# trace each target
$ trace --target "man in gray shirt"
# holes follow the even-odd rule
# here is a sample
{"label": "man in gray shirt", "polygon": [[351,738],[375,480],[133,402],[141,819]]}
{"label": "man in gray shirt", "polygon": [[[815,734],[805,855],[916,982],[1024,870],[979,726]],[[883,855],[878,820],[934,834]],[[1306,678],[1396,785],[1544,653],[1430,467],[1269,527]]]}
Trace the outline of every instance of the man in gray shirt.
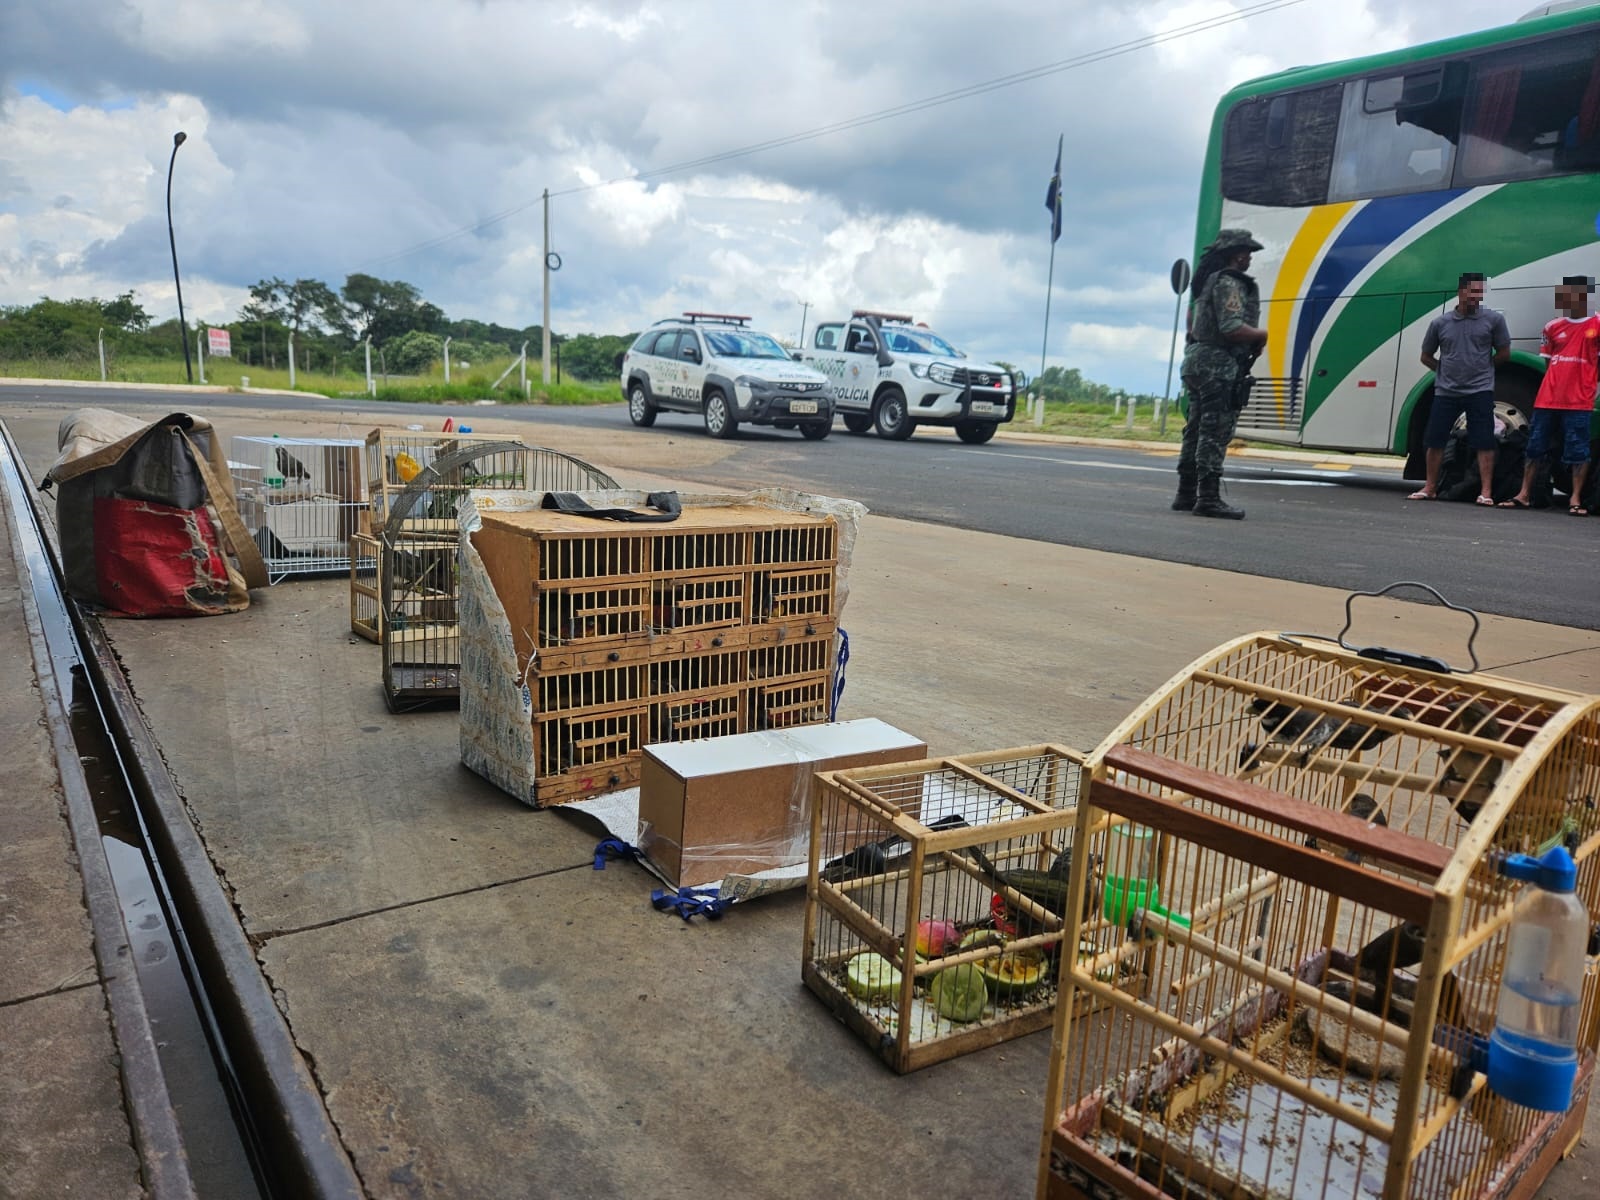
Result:
{"label": "man in gray shirt", "polygon": [[1426,480],[1424,487],[1407,497],[1412,500],[1436,500],[1438,478],[1451,431],[1461,413],[1466,413],[1468,445],[1476,452],[1481,487],[1476,504],[1493,507],[1492,482],[1496,445],[1493,423],[1495,366],[1510,359],[1510,336],[1502,313],[1483,306],[1485,279],[1481,273],[1465,273],[1459,277],[1457,305],[1431,321],[1423,340],[1421,362],[1436,373],[1433,402],[1425,432]]}

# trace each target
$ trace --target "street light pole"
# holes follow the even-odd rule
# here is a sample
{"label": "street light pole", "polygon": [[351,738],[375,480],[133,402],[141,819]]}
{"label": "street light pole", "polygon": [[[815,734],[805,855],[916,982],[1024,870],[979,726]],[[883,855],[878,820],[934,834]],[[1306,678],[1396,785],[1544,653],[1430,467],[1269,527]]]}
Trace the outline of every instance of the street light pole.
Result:
{"label": "street light pole", "polygon": [[193,373],[188,343],[186,320],[184,314],[173,228],[171,199],[173,171],[177,151],[186,139],[186,132],[180,131],[174,135],[172,153],[169,163],[166,198],[169,236],[180,321],[180,339],[183,345],[186,374],[189,383],[193,384]]}

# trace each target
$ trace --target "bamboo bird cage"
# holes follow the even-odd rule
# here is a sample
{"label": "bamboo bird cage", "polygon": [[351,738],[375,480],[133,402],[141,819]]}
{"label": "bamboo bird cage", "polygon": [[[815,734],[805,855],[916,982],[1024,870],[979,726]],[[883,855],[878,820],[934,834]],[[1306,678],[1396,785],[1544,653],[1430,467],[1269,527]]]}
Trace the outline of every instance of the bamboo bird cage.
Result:
{"label": "bamboo bird cage", "polygon": [[1073,813],[1078,802],[1082,752],[1052,744],[819,774],[814,784],[802,975],[806,986],[898,1072],[907,1072],[1049,1026],[1054,1011],[1067,922],[1062,915]]}
{"label": "bamboo bird cage", "polygon": [[[1332,1200],[1529,1196],[1582,1129],[1600,1027],[1600,982],[1591,963],[1580,1004],[1580,1063],[1573,1105],[1565,1114],[1522,1109],[1488,1089],[1481,1053],[1492,1027],[1517,888],[1496,870],[1501,855],[1567,844],[1578,864],[1578,896],[1600,922],[1600,700],[1533,686],[1394,652],[1355,649],[1342,640],[1261,633],[1241,638],[1198,660],[1137,709],[1090,757],[1072,839],[1092,852],[1074,859],[1069,914],[1092,899],[1067,936],[1096,942],[1096,954],[1072,959],[1055,1017],[1039,1195]],[[1135,996],[1096,970],[1127,954],[1139,963],[1144,990]]]}

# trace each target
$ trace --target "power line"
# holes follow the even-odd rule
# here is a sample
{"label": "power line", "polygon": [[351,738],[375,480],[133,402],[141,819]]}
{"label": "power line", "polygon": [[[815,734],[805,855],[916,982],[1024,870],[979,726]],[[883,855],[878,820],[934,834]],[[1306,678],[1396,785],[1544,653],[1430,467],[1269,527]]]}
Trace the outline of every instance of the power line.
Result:
{"label": "power line", "polygon": [[[1261,0],[1255,4],[1038,67],[998,77],[939,94],[788,135],[657,168],[548,193],[551,198],[578,194],[621,183],[652,179],[808,141],[930,109],[1093,64],[1296,5],[1306,0]],[[541,196],[491,215],[478,222],[435,237],[368,263],[376,267],[442,245],[454,239],[483,231],[542,202]]]}

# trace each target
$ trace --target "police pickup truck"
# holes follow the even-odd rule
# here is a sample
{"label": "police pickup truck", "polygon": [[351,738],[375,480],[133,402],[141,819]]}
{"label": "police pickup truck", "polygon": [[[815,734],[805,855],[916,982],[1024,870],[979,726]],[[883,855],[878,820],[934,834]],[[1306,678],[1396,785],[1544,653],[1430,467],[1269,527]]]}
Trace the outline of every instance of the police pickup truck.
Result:
{"label": "police pickup truck", "polygon": [[797,361],[772,336],[748,328],[749,317],[696,312],[657,322],[639,336],[622,359],[620,383],[634,426],[653,426],[659,410],[701,414],[707,432],[718,439],[734,437],[741,422],[785,429],[797,428],[808,441],[826,439],[832,428],[835,401],[827,377]]}
{"label": "police pickup truck", "polygon": [[914,324],[911,317],[857,309],[849,319],[819,323],[808,344],[794,356],[827,376],[832,382],[836,408],[850,433],[863,434],[875,427],[880,437],[899,441],[910,437],[917,425],[953,426],[963,443],[981,444],[991,440],[999,424],[1014,418],[1017,388],[1024,382],[1004,367],[971,360],[926,326]]}

